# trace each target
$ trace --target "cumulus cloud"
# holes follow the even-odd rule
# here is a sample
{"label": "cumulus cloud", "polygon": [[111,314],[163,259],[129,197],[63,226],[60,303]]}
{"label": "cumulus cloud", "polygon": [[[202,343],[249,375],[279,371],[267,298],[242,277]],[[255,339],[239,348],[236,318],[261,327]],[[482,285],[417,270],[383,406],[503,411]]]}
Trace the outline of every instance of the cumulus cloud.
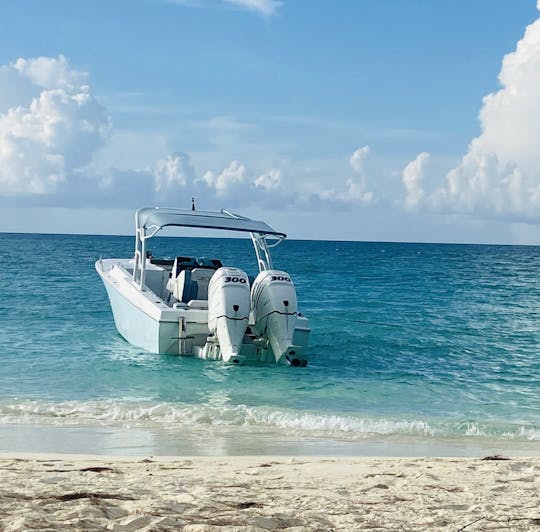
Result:
{"label": "cumulus cloud", "polygon": [[360,175],[364,175],[365,169],[364,171],[365,162],[370,152],[369,146],[364,146],[364,147],[357,149],[351,156],[349,160],[350,166]]}
{"label": "cumulus cloud", "polygon": [[280,190],[282,185],[282,171],[278,169],[272,169],[257,177],[254,181],[253,184],[255,188],[261,190],[266,191],[270,191],[274,192]]}
{"label": "cumulus cloud", "polygon": [[501,89],[484,97],[480,114],[481,134],[471,141],[468,150],[457,167],[447,173],[444,184],[428,195],[422,186],[425,170],[426,154],[422,154],[404,169],[402,178],[406,191],[405,205],[409,208],[429,207],[434,209],[468,213],[478,215],[502,215],[526,220],[539,219],[540,197],[540,151],[537,144],[540,136],[540,18],[527,27],[523,38],[518,42],[515,50],[504,57],[499,77]]}
{"label": "cumulus cloud", "polygon": [[354,152],[350,158],[349,162],[351,166],[355,171],[357,175],[355,178],[349,178],[347,181],[347,196],[354,201],[358,201],[362,203],[368,203],[372,201],[374,192],[366,191],[367,183],[367,177],[365,167],[365,162],[370,152],[369,146],[364,146]]}
{"label": "cumulus cloud", "polygon": [[162,158],[157,162],[153,171],[155,187],[156,192],[165,192],[176,187],[184,188],[194,180],[194,170],[188,155],[184,153],[175,153]]}
{"label": "cumulus cloud", "polygon": [[46,89],[51,89],[63,87],[74,87],[86,84],[88,76],[87,73],[80,72],[71,68],[65,56],[60,55],[56,58],[46,57],[30,58],[32,59],[19,58],[10,66],[14,70],[37,86]]}
{"label": "cumulus cloud", "polygon": [[[233,160],[218,170],[196,171],[187,153],[171,153],[130,166],[126,160],[123,164],[109,155],[107,164],[101,157],[114,138],[110,119],[106,110],[92,94],[87,73],[74,70],[64,56],[27,59],[21,58],[8,65],[0,66],[0,197],[10,205],[21,204],[65,206],[97,205],[111,207],[132,207],[144,204],[185,204],[185,198],[193,196],[203,199],[208,208],[233,207],[254,204],[269,207],[295,205],[300,208],[319,208],[326,204],[366,204],[372,200],[373,193],[367,190],[365,165],[370,149],[366,146],[355,151],[349,161],[353,176],[346,179],[333,175],[325,176],[319,171],[319,180],[313,179],[308,170],[304,170],[304,178],[297,176],[297,168],[271,164],[251,168],[238,160]],[[244,135],[252,133],[253,127],[229,117],[216,117],[205,122],[209,128],[232,134]],[[138,150],[139,138],[131,150]]]}
{"label": "cumulus cloud", "polygon": [[27,89],[29,81],[38,94],[26,105],[11,107],[0,114],[0,195],[9,196],[23,194],[45,194],[53,192],[62,184],[69,180],[73,173],[85,167],[90,161],[94,152],[107,138],[110,128],[110,122],[105,110],[92,95],[83,74],[70,70],[66,59],[62,56],[54,58],[20,59],[8,66],[2,67],[2,74],[10,77],[15,86],[20,80]]}
{"label": "cumulus cloud", "polygon": [[349,159],[349,163],[356,175],[347,179],[344,186],[339,188],[333,187],[322,191],[319,195],[321,199],[348,204],[366,204],[371,202],[374,197],[374,192],[366,190],[367,186],[367,174],[365,168],[365,164],[370,152],[369,146],[365,146],[356,150]]}
{"label": "cumulus cloud", "polygon": [[234,160],[218,174],[212,171],[207,171],[200,180],[206,184],[210,190],[214,191],[217,196],[221,197],[229,195],[239,188],[239,185],[244,185],[247,181],[247,171],[245,166],[236,160]]}
{"label": "cumulus cloud", "polygon": [[404,202],[405,209],[412,210],[417,209],[424,199],[425,195],[423,187],[423,182],[425,178],[425,168],[426,164],[429,159],[429,154],[425,152],[421,152],[415,160],[411,161],[405,168],[403,172],[403,181],[406,191]]}

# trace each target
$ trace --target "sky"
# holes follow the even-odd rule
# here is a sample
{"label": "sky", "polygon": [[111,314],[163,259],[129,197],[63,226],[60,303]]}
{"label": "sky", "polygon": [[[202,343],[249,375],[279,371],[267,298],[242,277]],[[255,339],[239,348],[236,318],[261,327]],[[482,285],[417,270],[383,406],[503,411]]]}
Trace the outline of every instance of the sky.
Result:
{"label": "sky", "polygon": [[293,238],[391,241],[540,244],[540,0],[79,0],[0,0],[0,231],[108,234],[132,234],[134,209],[145,206],[190,208],[194,196],[199,210],[226,209],[263,220]]}

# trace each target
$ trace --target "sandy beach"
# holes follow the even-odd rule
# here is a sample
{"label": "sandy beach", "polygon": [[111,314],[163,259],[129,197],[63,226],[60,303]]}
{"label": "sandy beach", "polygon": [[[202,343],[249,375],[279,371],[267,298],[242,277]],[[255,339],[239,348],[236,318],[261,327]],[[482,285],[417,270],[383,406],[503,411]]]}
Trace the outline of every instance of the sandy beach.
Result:
{"label": "sandy beach", "polygon": [[540,530],[540,458],[513,458],[506,460],[483,460],[479,458],[274,458],[270,457],[114,458],[67,455],[26,455],[9,453],[0,455],[1,480],[0,493],[0,530],[7,532],[27,530],[180,530],[193,531],[216,530],[454,530]]}

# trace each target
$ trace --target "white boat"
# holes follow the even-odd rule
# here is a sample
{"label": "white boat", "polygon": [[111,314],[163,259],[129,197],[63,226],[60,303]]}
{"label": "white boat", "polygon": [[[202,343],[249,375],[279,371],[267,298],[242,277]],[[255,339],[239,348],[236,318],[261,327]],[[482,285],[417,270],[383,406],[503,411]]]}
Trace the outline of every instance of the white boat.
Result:
{"label": "white boat", "polygon": [[[124,338],[133,345],[155,353],[181,355],[220,360],[236,364],[266,362],[306,367],[308,361],[307,348],[310,333],[309,320],[298,311],[295,287],[288,272],[273,269],[270,249],[286,238],[285,234],[276,231],[263,222],[249,219],[226,211],[210,212],[164,208],[141,208],[135,214],[136,228],[135,253],[133,258],[119,259],[100,259],[94,264],[106,288],[117,329]],[[171,259],[155,259],[147,250],[147,241],[164,228],[170,226],[233,231],[249,233],[254,247],[258,274],[253,280],[242,270],[232,266],[224,266],[218,258],[200,258],[181,256]]]}

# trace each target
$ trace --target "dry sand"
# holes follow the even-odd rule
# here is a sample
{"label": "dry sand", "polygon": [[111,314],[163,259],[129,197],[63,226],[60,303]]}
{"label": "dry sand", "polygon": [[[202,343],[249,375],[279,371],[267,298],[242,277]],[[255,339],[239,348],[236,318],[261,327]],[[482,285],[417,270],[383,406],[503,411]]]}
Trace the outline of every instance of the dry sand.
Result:
{"label": "dry sand", "polygon": [[271,458],[251,457],[123,459],[97,457],[0,454],[0,531],[39,530],[185,530],[194,531],[217,530],[453,530],[540,530],[540,458],[514,458],[505,461],[468,458],[294,458]]}

